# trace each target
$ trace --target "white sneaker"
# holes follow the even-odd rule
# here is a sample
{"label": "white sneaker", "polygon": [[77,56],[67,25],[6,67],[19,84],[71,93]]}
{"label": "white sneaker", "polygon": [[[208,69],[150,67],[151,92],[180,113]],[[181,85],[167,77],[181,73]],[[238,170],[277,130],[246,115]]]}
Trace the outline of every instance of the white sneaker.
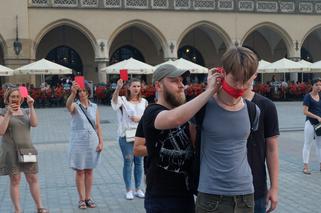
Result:
{"label": "white sneaker", "polygon": [[145,196],[144,192],[140,189],[138,189],[134,194],[136,197],[141,198],[145,198]]}
{"label": "white sneaker", "polygon": [[132,191],[128,191],[130,192],[127,192],[125,196],[127,200],[133,200],[134,198],[133,192]]}

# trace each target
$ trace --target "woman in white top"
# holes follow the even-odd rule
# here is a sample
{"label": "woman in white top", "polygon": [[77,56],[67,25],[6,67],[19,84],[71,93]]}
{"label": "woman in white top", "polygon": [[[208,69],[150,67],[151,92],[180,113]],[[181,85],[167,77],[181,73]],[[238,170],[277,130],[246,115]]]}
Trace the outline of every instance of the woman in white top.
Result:
{"label": "woman in white top", "polygon": [[[131,200],[134,198],[134,195],[140,198],[145,198],[144,192],[140,188],[142,178],[143,170],[143,161],[142,157],[137,157],[133,155],[133,147],[134,137],[135,131],[146,107],[148,103],[147,100],[141,97],[141,82],[136,79],[131,79],[128,85],[126,96],[119,96],[119,92],[123,86],[123,80],[119,79],[117,82],[117,87],[113,94],[111,104],[113,109],[117,111],[118,123],[118,129],[119,143],[120,147],[123,157],[124,161],[123,172],[123,177],[125,184],[127,192],[126,193],[126,199]],[[133,162],[134,164],[135,193],[133,193],[131,185],[132,168]]]}

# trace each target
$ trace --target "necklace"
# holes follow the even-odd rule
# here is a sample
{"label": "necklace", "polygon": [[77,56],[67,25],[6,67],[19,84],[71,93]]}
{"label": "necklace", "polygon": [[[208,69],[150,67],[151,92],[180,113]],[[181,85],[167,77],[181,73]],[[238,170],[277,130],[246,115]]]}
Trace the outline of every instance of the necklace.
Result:
{"label": "necklace", "polygon": [[223,97],[220,97],[221,92],[219,91],[217,94],[217,98],[218,98],[220,102],[222,102],[224,105],[232,107],[237,105],[238,104],[239,104],[242,99],[241,97],[236,103],[231,103],[233,104],[229,103],[228,103],[221,98]]}

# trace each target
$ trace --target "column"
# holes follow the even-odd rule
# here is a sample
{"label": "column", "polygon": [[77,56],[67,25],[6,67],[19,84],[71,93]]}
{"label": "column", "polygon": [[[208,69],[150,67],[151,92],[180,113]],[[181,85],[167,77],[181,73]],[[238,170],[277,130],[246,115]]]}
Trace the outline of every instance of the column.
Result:
{"label": "column", "polygon": [[109,60],[108,55],[109,49],[107,44],[107,40],[103,39],[97,39],[97,43],[95,52],[96,58],[95,56],[95,61],[97,65],[98,78],[98,82],[101,83],[107,83],[107,76],[106,72],[102,70],[102,69],[106,67]]}
{"label": "column", "polygon": [[[289,53],[289,55],[288,59],[298,62],[301,58],[301,53],[300,48],[301,44],[300,44],[297,39],[296,41],[293,41],[293,44],[292,49]],[[298,73],[290,73],[290,81],[292,81],[297,82],[298,80]]]}
{"label": "column", "polygon": [[108,59],[106,58],[96,58],[95,61],[97,65],[98,75],[98,79],[99,83],[107,83],[107,76],[106,71],[101,70],[104,68],[105,68],[108,62]]}
{"label": "column", "polygon": [[172,60],[176,60],[178,56],[177,55],[178,48],[177,45],[177,41],[175,40],[168,40],[167,44],[167,48],[164,51],[164,61],[166,61],[170,59]]}

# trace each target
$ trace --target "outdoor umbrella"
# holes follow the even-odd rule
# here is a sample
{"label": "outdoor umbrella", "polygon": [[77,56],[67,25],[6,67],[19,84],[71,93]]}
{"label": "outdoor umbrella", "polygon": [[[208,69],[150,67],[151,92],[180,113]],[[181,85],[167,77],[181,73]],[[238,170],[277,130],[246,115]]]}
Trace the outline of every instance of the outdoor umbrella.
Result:
{"label": "outdoor umbrella", "polygon": [[285,73],[295,73],[307,71],[308,69],[303,67],[300,63],[284,58],[283,58],[279,60],[275,62],[274,62],[269,65],[264,69],[261,69],[265,72],[263,73],[284,73],[284,81],[285,79]]}
{"label": "outdoor umbrella", "polygon": [[317,61],[317,62],[311,64],[310,68],[310,72],[315,73],[321,72],[321,61]]}
{"label": "outdoor umbrella", "polygon": [[263,69],[261,70],[265,73],[287,73],[300,72],[307,71],[308,69],[303,67],[300,63],[284,58],[274,62],[267,66]]}
{"label": "outdoor umbrella", "polygon": [[11,69],[7,67],[0,65],[0,76],[12,76],[14,73],[15,72]]}
{"label": "outdoor umbrella", "polygon": [[262,59],[262,60],[259,61],[258,69],[258,73],[264,73],[265,68],[271,64],[271,63]]}
{"label": "outdoor umbrella", "polygon": [[266,67],[270,65],[271,63],[266,61],[262,59],[262,60],[259,61],[258,69],[258,73],[261,73],[262,76],[261,81],[263,84],[263,75],[264,71],[263,71]]}
{"label": "outdoor umbrella", "polygon": [[102,69],[104,72],[105,70],[107,74],[120,74],[120,70],[127,70],[128,74],[152,74],[154,70],[154,67],[150,65],[137,60],[133,58],[129,58],[131,59],[124,60],[122,61],[109,66]]}
{"label": "outdoor umbrella", "polygon": [[[302,59],[302,60],[299,61],[300,65],[301,63],[302,68],[305,68],[307,73],[308,71],[310,74],[311,70],[311,65],[313,64],[309,62]],[[304,78],[303,77],[304,72],[302,72],[302,83]]]}
{"label": "outdoor umbrella", "polygon": [[192,62],[187,60],[183,58],[181,58],[174,61],[170,60],[169,60],[163,63],[159,64],[155,66],[155,69],[161,65],[164,64],[171,64],[175,65],[178,69],[185,70],[189,70],[191,74],[207,74],[208,72],[208,68],[204,67]]}
{"label": "outdoor umbrella", "polygon": [[68,68],[45,59],[41,59],[41,60],[34,62],[16,69],[14,72],[15,72],[15,74],[25,74],[44,75],[51,75],[68,74],[72,74],[72,69]]}
{"label": "outdoor umbrella", "polygon": [[311,67],[312,63],[304,60],[303,59],[299,61],[299,64],[300,62],[302,69],[303,67],[306,72],[310,72]]}

